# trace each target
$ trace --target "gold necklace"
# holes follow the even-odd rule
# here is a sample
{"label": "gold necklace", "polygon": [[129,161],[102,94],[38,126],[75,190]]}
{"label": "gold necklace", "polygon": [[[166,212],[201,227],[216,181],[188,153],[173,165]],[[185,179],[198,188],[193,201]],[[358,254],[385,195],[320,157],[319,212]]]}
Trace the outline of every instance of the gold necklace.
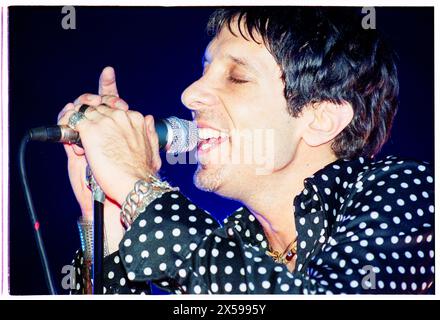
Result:
{"label": "gold necklace", "polygon": [[275,250],[272,250],[270,246],[268,251],[266,251],[266,254],[272,257],[275,262],[278,263],[287,264],[291,262],[296,255],[297,251],[297,245],[296,247],[297,239],[295,238],[282,253],[279,252]]}

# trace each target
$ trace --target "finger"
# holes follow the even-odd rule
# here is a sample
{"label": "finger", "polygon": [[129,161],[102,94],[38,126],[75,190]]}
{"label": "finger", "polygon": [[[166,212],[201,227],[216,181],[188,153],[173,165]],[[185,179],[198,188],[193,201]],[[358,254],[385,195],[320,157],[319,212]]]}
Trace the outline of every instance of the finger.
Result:
{"label": "finger", "polygon": [[116,96],[112,96],[106,95],[101,97],[103,98],[102,99],[101,103],[110,106],[111,108],[118,109],[125,111],[127,111],[129,108],[128,104],[122,99]]}
{"label": "finger", "polygon": [[[102,104],[99,104],[95,106],[90,105],[86,104],[75,104],[75,106],[74,110],[78,112],[82,112],[85,115],[89,113],[89,112],[93,110],[98,106]],[[84,107],[81,111],[80,109],[84,106],[86,107],[84,111]]]}
{"label": "finger", "polygon": [[[94,122],[94,120],[89,116],[93,113],[91,112],[86,115],[88,116],[82,117],[77,123],[76,121],[75,127],[74,129],[81,135],[82,132],[91,127],[92,122]],[[97,112],[96,113],[99,117],[99,113]]]}
{"label": "finger", "polygon": [[76,157],[76,154],[73,149],[73,146],[68,144],[63,144],[64,147],[68,157],[70,158],[71,157]]}
{"label": "finger", "polygon": [[[82,156],[85,154],[84,149],[74,144],[64,143],[64,147],[68,157],[71,157],[75,155],[78,156]],[[70,103],[66,105],[66,107],[62,110],[67,109],[58,121],[58,125],[67,125],[68,122],[70,117],[75,111],[72,103]]]}
{"label": "finger", "polygon": [[161,159],[159,155],[159,153],[157,153],[157,156],[155,153],[155,157],[153,163],[153,167],[154,173],[156,173],[160,170],[162,163]]}
{"label": "finger", "polygon": [[95,107],[96,111],[104,115],[111,116],[114,110],[119,110],[117,109],[113,109],[107,105],[102,104],[100,105]]}
{"label": "finger", "polygon": [[[97,119],[100,117],[104,116],[103,113],[97,111],[95,107],[89,106],[83,114],[84,114],[85,118],[79,121],[78,123],[83,121],[85,120],[92,121]],[[77,113],[81,106],[82,105],[78,105],[71,109],[67,110],[59,120],[57,125],[68,125],[70,117],[75,113]],[[110,110],[112,110],[108,107],[105,108]],[[105,106],[99,105],[103,108]]]}
{"label": "finger", "polygon": [[151,148],[153,153],[152,165],[154,172],[156,172],[160,170],[162,163],[159,151],[159,145],[158,136],[154,131],[154,133],[151,138],[151,142],[152,146]]}
{"label": "finger", "polygon": [[[83,111],[84,116],[90,121],[94,121],[103,116],[102,112],[99,112],[97,108],[102,108],[105,106],[101,105],[99,105],[95,107],[91,106],[88,106],[85,111]],[[79,108],[80,109],[82,105],[76,105],[75,107],[75,111],[79,112]],[[108,107],[104,107],[108,109],[110,108]]]}
{"label": "finger", "polygon": [[60,124],[60,119],[63,118],[66,113],[67,112],[75,109],[73,108],[75,107],[73,103],[69,103],[64,106],[64,107],[60,112],[57,117],[57,123]]}
{"label": "finger", "polygon": [[[79,161],[82,157],[84,159],[81,161],[85,161],[84,151],[75,151],[75,149],[73,148],[77,147],[76,145],[64,144],[63,145],[67,155],[68,159],[71,159],[75,161]],[[78,148],[80,149],[79,146]]]}
{"label": "finger", "polygon": [[154,123],[154,119],[151,115],[147,115],[145,118],[146,127],[147,135],[149,141],[150,147],[150,149],[152,153],[152,168],[156,173],[160,168],[162,163],[161,160],[159,152],[159,144],[157,132],[156,132]]}
{"label": "finger", "polygon": [[[57,124],[60,125],[67,125],[70,117],[76,112],[74,108],[70,108],[69,106],[69,109],[64,112],[63,113],[59,118]],[[73,104],[72,105],[73,107]]]}
{"label": "finger", "polygon": [[128,111],[127,114],[129,118],[132,125],[132,127],[145,129],[146,127],[146,125],[144,117],[140,112],[134,111]]}
{"label": "finger", "polygon": [[147,131],[148,136],[149,136],[153,133],[152,128],[154,128],[154,120],[153,116],[149,115],[148,115],[144,117],[144,119]]}
{"label": "finger", "polygon": [[104,68],[101,74],[99,81],[99,95],[106,95],[119,96],[116,84],[116,80],[115,73],[114,69],[111,67],[108,67]]}
{"label": "finger", "polygon": [[73,151],[75,154],[75,155],[79,156],[83,156],[85,153],[84,149],[80,147],[75,144],[72,144],[71,146]]}
{"label": "finger", "polygon": [[[125,112],[119,109],[114,109],[109,107],[109,106],[101,104],[95,107],[89,106],[84,113],[84,116],[85,114],[87,120],[93,122],[99,121],[101,118],[106,117],[112,118],[116,120],[116,118],[121,119],[128,119],[126,110]],[[75,106],[75,110],[79,110],[80,106]],[[83,121],[82,119],[81,122]]]}
{"label": "finger", "polygon": [[[96,107],[95,106],[96,111],[100,113],[101,115],[106,116],[113,118],[129,119],[128,112],[117,108],[112,108],[107,105],[105,105],[103,104]],[[132,111],[127,111],[130,112]]]}
{"label": "finger", "polygon": [[96,95],[88,93],[87,93],[80,96],[76,99],[75,98],[74,104],[77,105],[85,104],[89,105],[94,106],[101,104],[102,97],[100,95]]}
{"label": "finger", "polygon": [[91,120],[97,116],[96,112],[100,110],[102,110],[98,113],[103,113],[104,108],[109,109],[110,109],[110,107],[106,105],[102,104],[100,104],[93,106],[89,105],[85,105],[86,107],[84,111],[84,109],[80,111],[80,110],[84,104],[76,104],[74,110],[77,112],[81,112],[90,120]]}

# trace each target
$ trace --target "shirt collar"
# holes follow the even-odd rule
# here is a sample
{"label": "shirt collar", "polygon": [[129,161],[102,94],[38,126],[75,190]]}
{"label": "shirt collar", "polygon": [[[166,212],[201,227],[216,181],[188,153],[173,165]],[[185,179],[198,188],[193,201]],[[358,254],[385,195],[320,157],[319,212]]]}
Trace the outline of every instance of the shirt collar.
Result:
{"label": "shirt collar", "polygon": [[[304,188],[302,192],[294,198],[296,229],[298,239],[297,262],[297,271],[301,271],[313,254],[322,244],[326,242],[335,217],[345,200],[344,198],[347,194],[347,189],[352,187],[355,182],[362,179],[362,172],[361,167],[366,165],[365,158],[359,158],[355,160],[338,159],[334,162],[329,164],[304,180]],[[256,220],[248,208],[242,207],[224,221],[225,230],[228,236],[232,238],[236,233],[240,234],[245,243],[252,246],[256,246],[267,249],[268,243],[262,227]],[[352,174],[358,172],[360,173],[355,175]]]}
{"label": "shirt collar", "polygon": [[[366,161],[362,156],[354,160],[340,159],[329,164],[304,180],[304,188],[302,192],[294,198],[295,214],[301,216],[318,211],[322,211],[329,215],[335,216],[338,211],[345,200],[346,190],[353,187],[353,184],[362,179],[362,167],[367,165]],[[356,176],[352,175],[357,172]]]}

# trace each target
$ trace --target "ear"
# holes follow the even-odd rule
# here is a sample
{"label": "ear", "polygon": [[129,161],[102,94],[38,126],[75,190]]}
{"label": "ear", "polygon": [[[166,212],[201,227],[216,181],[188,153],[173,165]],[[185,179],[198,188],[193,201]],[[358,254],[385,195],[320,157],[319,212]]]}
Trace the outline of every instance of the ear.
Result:
{"label": "ear", "polygon": [[344,101],[343,103],[337,104],[330,102],[322,102],[309,106],[306,111],[309,115],[306,117],[309,121],[303,132],[303,138],[308,145],[315,147],[326,143],[334,139],[339,133],[343,131],[353,118],[353,109],[350,103]]}

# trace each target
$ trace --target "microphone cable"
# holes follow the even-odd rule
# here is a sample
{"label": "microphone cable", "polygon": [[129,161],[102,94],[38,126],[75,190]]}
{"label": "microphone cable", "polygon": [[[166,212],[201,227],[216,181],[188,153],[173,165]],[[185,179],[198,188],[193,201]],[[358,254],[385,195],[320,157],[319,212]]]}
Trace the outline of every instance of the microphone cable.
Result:
{"label": "microphone cable", "polygon": [[48,289],[51,295],[57,295],[56,290],[54,284],[47,257],[40,229],[40,227],[36,212],[34,206],[31,193],[27,179],[25,164],[25,155],[27,143],[30,141],[30,136],[27,132],[20,142],[19,151],[19,168],[21,181],[29,214],[30,219],[33,227],[36,243],[42,265],[46,283]]}

